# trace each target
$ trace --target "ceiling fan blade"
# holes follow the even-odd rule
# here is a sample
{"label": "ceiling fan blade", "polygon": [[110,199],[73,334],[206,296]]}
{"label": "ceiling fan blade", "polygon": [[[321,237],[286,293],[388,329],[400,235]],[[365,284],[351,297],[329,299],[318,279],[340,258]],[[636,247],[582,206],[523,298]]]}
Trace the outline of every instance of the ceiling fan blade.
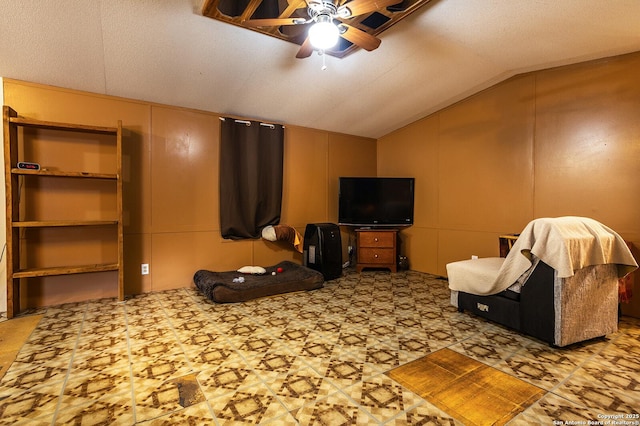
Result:
{"label": "ceiling fan blade", "polygon": [[347,30],[343,33],[341,33],[341,37],[342,37],[354,44],[369,51],[375,50],[381,43],[380,39],[368,33],[357,28],[351,26],[343,23],[339,25]]}
{"label": "ceiling fan blade", "polygon": [[311,45],[309,37],[307,37],[301,46],[296,56],[296,58],[300,59],[309,57],[313,52],[313,46]]}
{"label": "ceiling fan blade", "polygon": [[338,16],[342,18],[349,18],[371,12],[396,4],[401,3],[401,0],[352,0],[338,8]]}
{"label": "ceiling fan blade", "polygon": [[288,25],[294,25],[308,23],[304,18],[275,18],[273,19],[259,19],[247,20],[243,22],[244,25],[252,27],[268,27]]}

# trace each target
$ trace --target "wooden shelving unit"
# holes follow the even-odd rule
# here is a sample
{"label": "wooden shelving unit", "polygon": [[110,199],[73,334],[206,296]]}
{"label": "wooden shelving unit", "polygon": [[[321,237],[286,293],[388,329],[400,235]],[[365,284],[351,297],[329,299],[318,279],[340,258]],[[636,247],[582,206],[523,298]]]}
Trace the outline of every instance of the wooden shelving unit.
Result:
{"label": "wooden shelving unit", "polygon": [[[7,317],[11,318],[20,312],[20,280],[28,278],[112,271],[118,271],[118,300],[124,300],[123,275],[123,240],[121,167],[122,161],[122,124],[119,120],[116,127],[104,127],[42,121],[21,117],[10,107],[4,105],[3,112],[5,174],[6,200],[6,224],[7,244],[6,248],[7,268]],[[109,180],[115,183],[114,197],[116,206],[115,218],[108,220],[24,220],[25,212],[21,212],[20,197],[21,186],[18,179],[37,179],[41,177],[68,179]],[[17,168],[21,153],[19,127],[77,133],[106,135],[115,142],[115,162],[116,173],[101,173],[53,170],[34,170]],[[21,259],[21,240],[20,231],[27,229],[58,228],[75,228],[78,227],[113,227],[114,236],[117,240],[117,262],[80,265],[63,265],[52,267],[31,267],[26,265],[26,259]]]}

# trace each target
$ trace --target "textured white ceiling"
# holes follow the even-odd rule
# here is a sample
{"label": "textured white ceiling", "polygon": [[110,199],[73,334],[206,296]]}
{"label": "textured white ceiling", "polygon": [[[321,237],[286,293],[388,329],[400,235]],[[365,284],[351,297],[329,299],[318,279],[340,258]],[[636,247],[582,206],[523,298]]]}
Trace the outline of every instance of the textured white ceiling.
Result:
{"label": "textured white ceiling", "polygon": [[99,93],[375,138],[386,134],[517,73],[640,50],[640,0],[434,0],[381,35],[382,45],[372,53],[360,50],[342,59],[326,56],[328,69],[321,71],[322,58],[314,54],[308,59],[296,60],[297,45],[201,16],[202,0],[25,0],[0,2],[0,76]]}

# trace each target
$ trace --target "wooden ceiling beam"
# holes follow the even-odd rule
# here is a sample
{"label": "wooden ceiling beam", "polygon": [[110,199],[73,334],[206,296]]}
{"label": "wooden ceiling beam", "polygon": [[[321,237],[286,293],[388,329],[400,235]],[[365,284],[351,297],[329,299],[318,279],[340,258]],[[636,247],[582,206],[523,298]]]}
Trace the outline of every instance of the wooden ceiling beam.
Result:
{"label": "wooden ceiling beam", "polygon": [[219,0],[207,0],[203,6],[202,10],[202,14],[205,16],[210,17],[214,17],[219,15],[218,10],[218,4]]}
{"label": "wooden ceiling beam", "polygon": [[285,9],[280,15],[279,18],[286,18],[291,17],[292,14],[298,9],[306,6],[306,4],[305,0],[297,0],[295,1],[290,1],[289,5]]}
{"label": "wooden ceiling beam", "polygon": [[240,17],[240,21],[242,22],[250,19],[253,14],[263,1],[264,0],[251,0]]}

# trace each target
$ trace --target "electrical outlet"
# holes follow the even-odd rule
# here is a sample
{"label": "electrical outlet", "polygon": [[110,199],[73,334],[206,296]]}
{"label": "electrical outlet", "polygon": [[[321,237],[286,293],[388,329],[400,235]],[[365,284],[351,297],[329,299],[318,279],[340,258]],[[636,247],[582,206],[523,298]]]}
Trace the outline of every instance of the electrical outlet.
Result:
{"label": "electrical outlet", "polygon": [[473,260],[477,260],[478,258],[478,256],[476,255],[472,255],[471,258]]}
{"label": "electrical outlet", "polygon": [[148,275],[149,273],[149,264],[142,264],[141,267],[141,274],[144,275]]}

